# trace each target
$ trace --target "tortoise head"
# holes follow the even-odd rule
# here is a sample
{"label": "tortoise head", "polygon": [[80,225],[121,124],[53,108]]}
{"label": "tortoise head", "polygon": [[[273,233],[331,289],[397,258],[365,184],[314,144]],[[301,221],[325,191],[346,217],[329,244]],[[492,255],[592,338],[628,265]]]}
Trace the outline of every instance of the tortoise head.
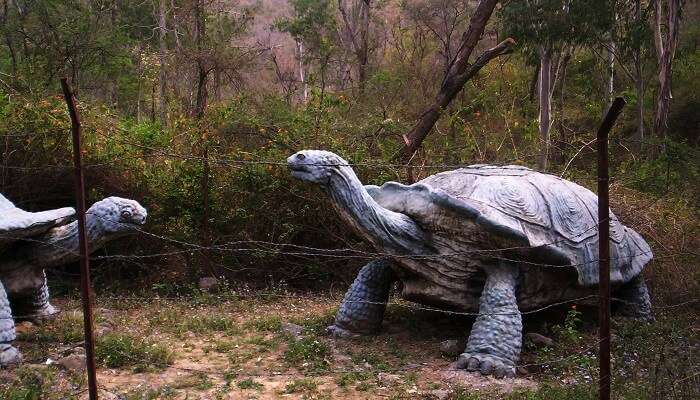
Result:
{"label": "tortoise head", "polygon": [[126,233],[135,230],[146,222],[147,210],[136,201],[117,197],[109,197],[93,204],[87,212],[88,213],[99,220],[106,233]]}
{"label": "tortoise head", "polygon": [[334,153],[328,151],[316,150],[303,150],[294,154],[287,159],[288,168],[290,169],[293,176],[304,181],[319,184],[328,184],[333,174],[341,173],[343,168],[349,168],[348,162]]}

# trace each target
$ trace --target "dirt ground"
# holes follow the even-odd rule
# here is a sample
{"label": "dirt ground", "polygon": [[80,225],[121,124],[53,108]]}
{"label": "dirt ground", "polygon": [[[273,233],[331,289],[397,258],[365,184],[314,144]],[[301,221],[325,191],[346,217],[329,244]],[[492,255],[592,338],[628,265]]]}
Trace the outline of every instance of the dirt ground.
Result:
{"label": "dirt ground", "polygon": [[[186,299],[98,298],[96,313],[98,380],[102,399],[379,399],[430,399],[453,400],[502,399],[548,399],[553,398],[540,388],[553,383],[566,390],[570,387],[581,388],[582,393],[594,392],[596,348],[586,345],[595,338],[595,332],[586,326],[585,320],[594,320],[594,316],[565,309],[524,321],[525,332],[542,332],[554,338],[554,346],[537,345],[526,338],[517,378],[499,379],[449,369],[455,355],[445,353],[443,341],[458,340],[463,345],[473,322],[470,318],[414,309],[400,301],[388,307],[383,328],[379,335],[347,339],[334,339],[325,335],[324,329],[332,320],[341,295],[276,293],[268,296],[245,297],[204,295]],[[11,399],[87,399],[82,342],[82,315],[78,299],[59,298],[53,302],[64,311],[55,319],[39,323],[19,323],[16,345],[23,353],[25,361],[21,366],[0,370],[0,397]],[[633,348],[619,353],[627,364],[616,364],[623,367],[639,362],[639,351]],[[576,315],[580,332],[567,324],[567,316]]]}

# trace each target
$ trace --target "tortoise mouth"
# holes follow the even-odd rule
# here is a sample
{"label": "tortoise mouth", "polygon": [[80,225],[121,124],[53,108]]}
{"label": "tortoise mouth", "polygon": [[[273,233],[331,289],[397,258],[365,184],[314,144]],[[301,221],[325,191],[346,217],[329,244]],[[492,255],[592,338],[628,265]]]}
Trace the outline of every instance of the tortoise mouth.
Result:
{"label": "tortoise mouth", "polygon": [[311,170],[307,165],[295,163],[289,163],[287,168],[291,171],[292,176],[303,181],[315,182],[316,180]]}
{"label": "tortoise mouth", "polygon": [[302,173],[309,173],[310,171],[308,167],[304,165],[300,164],[290,164],[292,163],[288,164],[288,169],[293,172]]}

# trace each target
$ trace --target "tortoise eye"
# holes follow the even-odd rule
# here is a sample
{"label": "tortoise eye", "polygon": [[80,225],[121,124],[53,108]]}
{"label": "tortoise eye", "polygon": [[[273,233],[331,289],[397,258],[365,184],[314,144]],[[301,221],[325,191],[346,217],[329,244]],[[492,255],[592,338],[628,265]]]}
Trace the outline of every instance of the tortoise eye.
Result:
{"label": "tortoise eye", "polygon": [[304,160],[306,158],[305,155],[300,153],[301,154],[297,154],[296,158],[299,160]]}
{"label": "tortoise eye", "polygon": [[121,217],[124,218],[129,218],[133,215],[132,214],[131,212],[127,210],[123,210],[121,213]]}

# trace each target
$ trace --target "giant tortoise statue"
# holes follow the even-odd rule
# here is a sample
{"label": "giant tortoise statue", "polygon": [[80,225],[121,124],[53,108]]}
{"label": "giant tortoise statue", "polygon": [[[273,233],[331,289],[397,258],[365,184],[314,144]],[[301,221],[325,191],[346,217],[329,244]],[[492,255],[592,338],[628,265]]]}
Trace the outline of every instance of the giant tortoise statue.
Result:
{"label": "giant tortoise statue", "polygon": [[[374,333],[380,328],[392,283],[400,279],[403,298],[422,304],[467,312],[478,312],[465,349],[453,366],[498,377],[514,376],[522,345],[522,313],[594,294],[598,279],[597,197],[590,191],[570,181],[519,166],[475,165],[432,175],[410,186],[390,181],[381,186],[364,186],[344,159],[329,151],[305,150],[288,157],[287,163],[293,177],[320,185],[342,219],[377,250],[378,258],[363,267],[345,296],[329,332],[339,336]],[[640,272],[652,258],[650,247],[638,233],[622,224],[610,212],[611,280],[616,297],[623,299],[626,312],[637,318],[652,319],[649,294]]]}
{"label": "giant tortoise statue", "polygon": [[[66,264],[79,260],[78,223],[74,219],[75,211],[72,207],[40,212],[28,212],[18,208],[0,194],[0,367],[21,361],[21,354],[11,343],[15,338],[15,319],[38,320],[49,318],[59,312],[49,303],[49,294],[44,269]],[[147,215],[146,211],[137,201],[116,197],[108,197],[96,203],[86,211],[86,229],[91,252],[98,249],[108,241],[125,235],[144,223]]]}

